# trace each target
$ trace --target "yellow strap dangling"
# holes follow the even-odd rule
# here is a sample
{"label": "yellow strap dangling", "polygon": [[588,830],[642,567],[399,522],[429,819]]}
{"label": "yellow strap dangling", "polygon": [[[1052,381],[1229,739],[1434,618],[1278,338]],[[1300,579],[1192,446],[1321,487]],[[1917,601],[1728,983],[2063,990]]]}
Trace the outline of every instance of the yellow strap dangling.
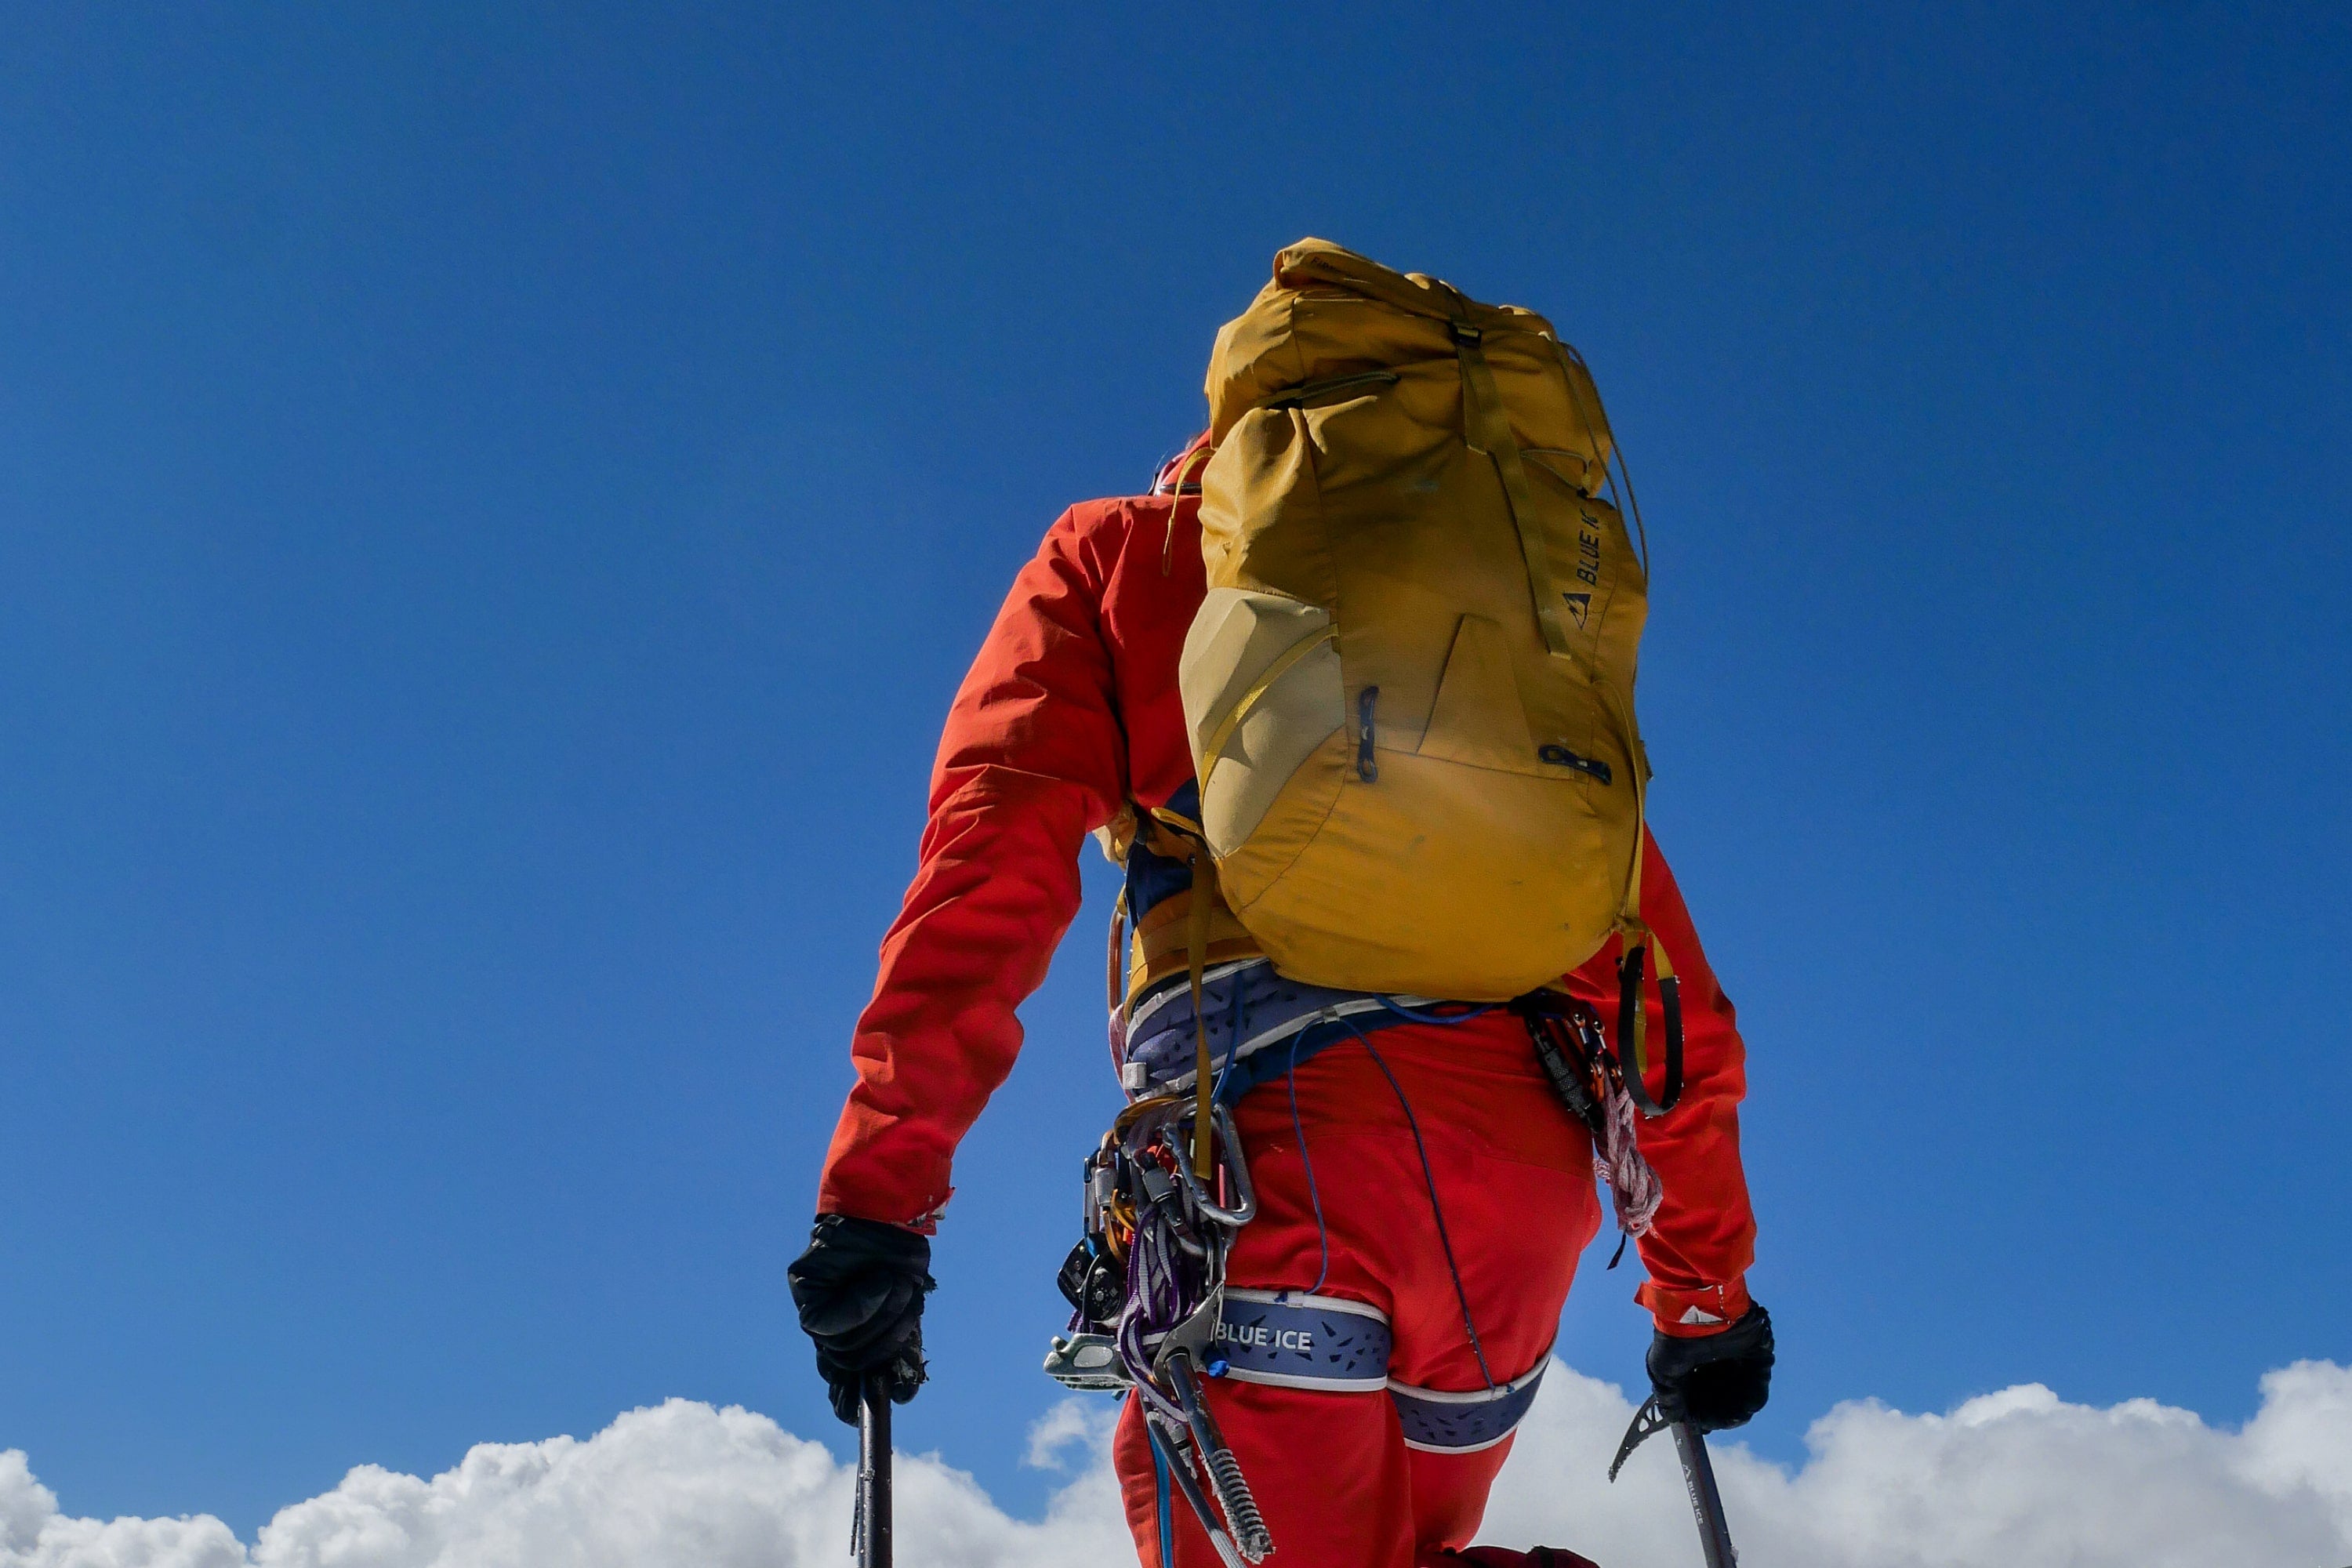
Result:
{"label": "yellow strap dangling", "polygon": [[1192,884],[1188,911],[1188,975],[1196,1037],[1195,1122],[1192,1143],[1194,1172],[1205,1187],[1213,1171],[1212,1113],[1213,1086],[1212,1061],[1203,1013],[1203,984],[1210,930],[1210,897],[1215,886],[1214,868],[1205,846],[1195,846],[1191,858]]}
{"label": "yellow strap dangling", "polygon": [[1197,465],[1202,468],[1214,455],[1214,447],[1203,447],[1186,456],[1179,465],[1171,491],[1171,505],[1164,542],[1161,566],[1163,578],[1172,574],[1172,548],[1177,521],[1177,511],[1182,499],[1184,486]]}
{"label": "yellow strap dangling", "polygon": [[1634,798],[1634,844],[1624,898],[1615,926],[1621,939],[1620,1035],[1626,1069],[1637,1081],[1646,1068],[1646,1006],[1643,995],[1643,967],[1650,969],[1659,980],[1671,977],[1673,972],[1661,946],[1642,918],[1643,871],[1646,847],[1646,769],[1631,711],[1622,708],[1612,689],[1603,687],[1611,709],[1621,720]]}
{"label": "yellow strap dangling", "polygon": [[1549,544],[1498,386],[1482,346],[1484,331],[1461,320],[1451,323],[1462,378],[1466,445],[1491,458],[1498,476],[1507,512],[1517,533],[1538,622],[1549,655],[1570,657],[1573,648],[1561,612],[1562,601],[1552,574]]}
{"label": "yellow strap dangling", "polygon": [[1127,950],[1127,892],[1123,886],[1115,900],[1108,936],[1106,979],[1108,1006],[1124,1024],[1131,1018],[1131,998],[1128,995],[1127,973],[1129,967]]}
{"label": "yellow strap dangling", "polygon": [[1638,920],[1621,923],[1620,988],[1619,1027],[1624,1071],[1638,1081],[1646,1069],[1646,1003],[1643,991],[1644,970],[1651,944],[1646,929]]}
{"label": "yellow strap dangling", "polygon": [[[1683,1033],[1675,971],[1663,943],[1639,914],[1643,844],[1638,838],[1625,906],[1616,924],[1621,940],[1619,1025],[1621,1062],[1629,1088],[1645,1115],[1662,1115],[1679,1100],[1683,1080]],[[1643,1083],[1647,1066],[1645,977],[1655,981],[1666,1025],[1665,1084],[1660,1101],[1652,1102]]]}

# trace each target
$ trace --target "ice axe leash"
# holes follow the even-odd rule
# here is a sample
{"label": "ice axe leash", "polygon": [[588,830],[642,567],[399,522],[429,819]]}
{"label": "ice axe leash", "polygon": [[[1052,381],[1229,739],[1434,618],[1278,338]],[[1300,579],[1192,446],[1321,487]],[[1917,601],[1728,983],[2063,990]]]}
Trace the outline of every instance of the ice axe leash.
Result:
{"label": "ice axe leash", "polygon": [[869,1375],[861,1391],[858,1428],[860,1443],[852,1552],[857,1568],[892,1568],[891,1435],[891,1406],[884,1374]]}
{"label": "ice axe leash", "polygon": [[1668,1421],[1654,1394],[1638,1409],[1609,1468],[1608,1479],[1612,1484],[1627,1458],[1643,1441],[1663,1428],[1672,1431],[1698,1530],[1706,1568],[1737,1568],[1737,1554],[1730,1537],[1718,1489],[1704,1435],[1687,1421]]}

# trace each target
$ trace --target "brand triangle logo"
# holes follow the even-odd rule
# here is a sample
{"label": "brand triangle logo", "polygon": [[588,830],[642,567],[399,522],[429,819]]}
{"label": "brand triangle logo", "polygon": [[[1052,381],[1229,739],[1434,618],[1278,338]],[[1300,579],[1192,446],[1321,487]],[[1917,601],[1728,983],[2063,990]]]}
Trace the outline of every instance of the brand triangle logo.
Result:
{"label": "brand triangle logo", "polygon": [[1580,630],[1585,626],[1590,607],[1591,593],[1565,593],[1562,596],[1567,602],[1570,612]]}

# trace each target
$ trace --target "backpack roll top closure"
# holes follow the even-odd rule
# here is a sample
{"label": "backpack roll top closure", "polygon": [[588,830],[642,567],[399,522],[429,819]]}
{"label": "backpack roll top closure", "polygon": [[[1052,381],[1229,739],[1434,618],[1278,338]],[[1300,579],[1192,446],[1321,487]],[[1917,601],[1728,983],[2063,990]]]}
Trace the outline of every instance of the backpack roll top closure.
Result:
{"label": "backpack roll top closure", "polygon": [[1481,1001],[1507,1000],[1554,981],[1589,958],[1618,926],[1634,886],[1643,768],[1632,692],[1648,585],[1622,520],[1596,495],[1612,445],[1589,378],[1539,315],[1474,303],[1438,280],[1394,272],[1322,241],[1289,247],[1256,303],[1221,332],[1208,378],[1215,452],[1202,470],[1202,541],[1210,589],[1186,643],[1179,679],[1201,790],[1201,820],[1226,905],[1284,973],[1318,985]]}

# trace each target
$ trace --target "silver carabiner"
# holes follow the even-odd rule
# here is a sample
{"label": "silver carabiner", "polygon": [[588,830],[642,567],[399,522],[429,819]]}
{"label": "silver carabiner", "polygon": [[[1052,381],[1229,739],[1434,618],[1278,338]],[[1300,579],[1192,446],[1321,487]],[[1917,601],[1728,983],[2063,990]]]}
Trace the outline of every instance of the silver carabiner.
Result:
{"label": "silver carabiner", "polygon": [[1188,1204],[1197,1212],[1227,1229],[1237,1229],[1254,1218],[1256,1205],[1244,1159],[1229,1110],[1221,1105],[1213,1108],[1213,1127],[1220,1145],[1216,1155],[1223,1172],[1229,1176],[1238,1199],[1231,1209],[1213,1203],[1188,1160],[1178,1159],[1175,1165]]}

